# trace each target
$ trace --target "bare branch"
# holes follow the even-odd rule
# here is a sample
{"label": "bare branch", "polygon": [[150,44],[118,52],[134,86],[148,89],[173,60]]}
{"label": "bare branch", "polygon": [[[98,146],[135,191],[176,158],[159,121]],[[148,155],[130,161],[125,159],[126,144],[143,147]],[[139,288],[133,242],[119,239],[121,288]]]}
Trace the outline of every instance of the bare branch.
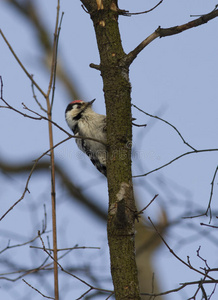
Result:
{"label": "bare branch", "polygon": [[199,257],[204,263],[206,267],[206,270],[209,271],[210,271],[210,268],[208,264],[206,259],[205,259],[200,255],[200,251],[201,247],[200,245],[199,247],[196,252],[197,252],[197,257]]}
{"label": "bare branch", "polygon": [[[190,15],[190,17],[200,17],[204,14],[199,14],[197,15]],[[218,8],[218,4],[216,4],[213,11],[217,9]]]}
{"label": "bare branch", "polygon": [[[196,218],[204,216],[208,216],[208,212],[209,212],[210,220],[209,222],[211,222],[212,218],[212,214],[211,205],[213,195],[214,183],[218,170],[218,165],[215,170],[211,184],[211,188],[210,197],[207,209],[206,211],[200,214],[192,216],[184,217],[184,219],[192,218]],[[207,225],[202,223],[201,223],[201,225]],[[216,228],[216,227],[217,226],[213,227]]]}
{"label": "bare branch", "polygon": [[[29,244],[33,242],[37,239],[38,239],[38,234],[37,236],[26,242],[19,244],[10,245],[10,240],[8,241],[8,245],[3,249],[0,251],[0,255],[1,254],[7,250],[14,248],[21,247]],[[47,232],[43,230],[42,232],[41,230],[41,235]],[[34,246],[29,246],[32,247]]]}
{"label": "bare branch", "polygon": [[193,150],[196,151],[198,151],[188,143],[185,140],[177,128],[173,125],[167,121],[157,116],[155,116],[144,111],[135,105],[133,103],[132,106],[139,110],[141,112],[153,118],[155,118],[165,123],[173,128],[177,133],[180,137],[184,143],[185,144]]}
{"label": "bare branch", "polygon": [[24,283],[25,283],[34,290],[38,293],[43,297],[49,299],[54,299],[56,298],[50,297],[45,295],[37,289],[27,282],[26,280],[22,279]]}
{"label": "bare branch", "polygon": [[[90,284],[77,276],[69,272],[63,268],[61,264],[57,261],[56,260],[56,264],[60,267],[61,271],[69,275],[78,280],[82,283],[89,287],[88,291],[84,293],[84,295],[91,291],[92,290],[96,290],[108,293],[113,293],[113,291],[111,290],[103,289],[95,287]],[[47,254],[53,261],[55,260],[53,256],[47,251],[43,240],[39,232],[38,234],[41,241],[43,250],[47,253]],[[78,298],[76,299],[81,299],[81,296]]]}
{"label": "bare branch", "polygon": [[3,38],[5,42],[9,48],[12,54],[20,66],[31,81],[43,96],[46,97],[46,94],[44,92],[36,82],[33,78],[31,74],[29,73],[20,60],[14,51],[12,47],[6,38],[1,29],[0,30],[0,34]]}
{"label": "bare branch", "polygon": [[208,152],[217,152],[218,150],[217,148],[213,149],[205,149],[193,151],[187,152],[180,155],[175,158],[167,163],[159,167],[148,172],[144,174],[138,175],[133,176],[133,178],[142,177],[146,176],[163,168],[169,165],[177,160],[178,160],[183,157],[191,154],[203,153]]}
{"label": "bare branch", "polygon": [[212,218],[211,208],[211,204],[213,195],[214,186],[214,182],[218,171],[218,166],[217,166],[215,171],[214,174],[211,184],[211,190],[210,197],[207,209],[205,213],[207,215],[209,210],[210,213],[210,222]]}
{"label": "bare branch", "polygon": [[150,217],[148,217],[149,220],[152,225],[159,236],[170,252],[170,253],[174,255],[173,256],[177,258],[178,261],[179,259],[179,261],[190,269],[210,279],[214,281],[212,282],[216,282],[216,280],[212,277],[207,274],[204,273],[200,271],[191,265],[190,261],[186,262],[177,255],[173,250],[167,243],[163,237],[159,232],[158,230],[152,221]]}
{"label": "bare branch", "polygon": [[7,105],[3,107],[4,106],[0,106],[0,108],[5,108],[10,109],[25,117],[36,120],[42,120],[42,117],[35,117],[25,114],[18,110],[13,107],[3,99],[1,97],[1,100]]}
{"label": "bare branch", "polygon": [[29,175],[27,179],[23,194],[22,195],[5,213],[0,217],[0,222],[15,206],[23,200],[27,191],[30,193],[28,187],[31,177],[36,167],[39,160],[40,160],[48,153],[53,149],[54,149],[71,138],[72,137],[67,137],[67,138],[61,141],[45,152],[39,157],[36,159],[34,165],[33,165]]}
{"label": "bare branch", "polygon": [[[200,281],[197,281],[181,283],[179,287],[174,289],[169,290],[164,292],[158,293],[141,293],[141,295],[146,295],[154,297],[162,296],[173,293],[177,292],[183,289],[188,286],[193,285],[198,285],[202,283],[202,280],[198,280]],[[203,283],[206,284],[211,284],[213,283],[217,284],[218,282],[218,280],[204,280]]]}
{"label": "bare branch", "polygon": [[101,66],[93,63],[90,63],[89,67],[90,65],[90,69],[91,68],[98,70],[101,70]]}
{"label": "bare branch", "polygon": [[133,50],[124,58],[124,63],[128,65],[130,65],[140,52],[154,40],[159,37],[164,37],[173,35],[178,34],[186,30],[202,25],[215,18],[218,16],[218,9],[216,9],[211,12],[207,14],[203,15],[195,20],[189,22],[184,24],[168,28],[163,28],[159,27],[150,35],[144,40]]}
{"label": "bare branch", "polygon": [[[31,85],[33,96],[34,99],[40,108],[40,109],[46,113],[47,113],[46,109],[44,108],[43,107],[40,102],[39,102],[35,93],[34,86],[33,82],[32,81]],[[32,76],[33,78],[33,75]]]}
{"label": "bare branch", "polygon": [[156,29],[152,34],[151,34],[144,40],[133,50],[129,53],[127,55],[123,60],[124,64],[126,64],[128,66],[130,65],[140,52],[154,40],[158,37],[160,37]]}
{"label": "bare branch", "polygon": [[[47,268],[53,263],[50,263],[46,264],[47,260],[48,262],[48,257],[46,257],[44,261],[41,264],[41,265],[35,268],[27,269],[27,270],[22,268],[22,270],[19,270],[11,272],[0,274],[0,279],[6,280],[9,281],[14,282],[30,274],[36,273],[40,271],[41,270],[49,269]],[[16,274],[19,273],[17,274],[23,273],[15,278],[11,278],[4,276],[7,275],[7,276],[10,275]]]}
{"label": "bare branch", "polygon": [[25,117],[26,117],[36,120],[41,120],[42,118],[41,116],[37,117],[35,117],[28,115],[25,114],[11,106],[5,99],[4,101],[3,94],[3,81],[2,76],[0,76],[0,80],[1,88],[0,99],[7,105],[3,107],[1,105],[0,108],[7,108],[12,110]]}
{"label": "bare branch", "polygon": [[209,297],[208,296],[208,300],[210,300],[212,296],[215,292],[217,285],[217,283],[215,283],[214,287]]}
{"label": "bare branch", "polygon": [[200,223],[201,226],[204,226],[216,229],[218,229],[218,226],[210,225],[211,224]]}
{"label": "bare branch", "polygon": [[137,215],[142,214],[153,202],[159,195],[157,193],[148,204],[147,206],[146,206],[141,210],[137,212]]}
{"label": "bare branch", "polygon": [[[55,53],[54,62],[54,67],[53,84],[52,90],[51,103],[51,111],[52,109],[54,100],[55,90],[56,77],[57,73],[56,74],[57,64],[57,57],[58,45],[60,33],[62,21],[64,13],[62,11],[62,13],[59,25],[57,31],[56,42],[54,46],[55,46],[55,51],[54,49]],[[57,9],[59,9],[58,6]]]}
{"label": "bare branch", "polygon": [[148,10],[141,12],[132,13],[130,12],[126,12],[125,15],[130,16],[134,15],[138,15],[148,13],[152,11],[160,5],[163,1],[164,0],[162,0],[158,2],[155,6]]}
{"label": "bare branch", "polygon": [[137,124],[133,122],[132,121],[132,125],[138,127],[146,127],[148,125],[146,124]]}
{"label": "bare branch", "polygon": [[51,91],[53,80],[55,79],[56,65],[57,54],[58,40],[58,26],[59,20],[60,6],[60,2],[61,1],[57,0],[57,6],[56,21],[54,35],[52,54],[52,60],[50,74],[50,78],[48,86],[48,90],[47,91],[46,97],[49,97]]}
{"label": "bare branch", "polygon": [[[46,27],[45,23],[39,11],[36,7],[36,1],[26,1],[10,0],[10,4],[22,17],[26,18],[30,25],[34,27],[36,34],[37,41],[42,47],[43,52],[42,54],[43,56],[42,61],[46,68],[50,70],[51,69],[50,62],[52,55],[52,51],[53,47],[50,36],[50,32]],[[63,63],[60,56],[59,58],[57,72],[57,76],[62,82],[66,88],[71,97],[75,99],[80,99],[79,92],[74,84],[72,79],[69,73],[63,69]]]}
{"label": "bare branch", "polygon": [[[73,201],[77,200],[81,204],[85,205],[87,207],[93,212],[94,212],[97,217],[104,221],[107,219],[107,215],[105,211],[96,204],[95,203],[94,199],[92,199],[84,194],[83,193],[80,188],[73,183],[71,178],[70,178],[62,167],[62,166],[57,163],[56,162],[56,167],[55,169],[61,180],[63,185],[68,191],[71,196],[70,199],[73,199]],[[0,161],[0,169],[5,173],[16,173],[20,174],[22,172],[29,172],[32,168],[32,164],[30,163],[26,163],[14,165],[14,164],[7,163],[1,160]],[[44,169],[47,173],[49,171],[50,163],[47,161],[42,161],[37,164],[35,171],[44,171]]]}
{"label": "bare branch", "polygon": [[[61,251],[77,250],[78,249],[95,249],[95,250],[97,249],[98,250],[102,248],[98,247],[90,247],[82,246],[80,247],[76,245],[77,246],[75,246],[71,248],[67,248],[57,249],[58,252]],[[44,250],[44,248],[35,246],[30,246],[30,248],[39,249]],[[54,251],[54,249],[50,248],[45,248],[45,250],[50,251]]]}

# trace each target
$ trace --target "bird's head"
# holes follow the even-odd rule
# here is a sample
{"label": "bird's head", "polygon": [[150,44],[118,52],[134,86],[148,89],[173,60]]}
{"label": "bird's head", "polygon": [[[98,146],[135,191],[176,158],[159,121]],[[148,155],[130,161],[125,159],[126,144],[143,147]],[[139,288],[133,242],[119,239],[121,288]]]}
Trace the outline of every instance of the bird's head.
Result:
{"label": "bird's head", "polygon": [[79,120],[82,116],[84,112],[91,108],[92,105],[95,100],[94,98],[94,100],[87,102],[86,102],[82,100],[75,100],[69,103],[65,111],[66,120],[67,119],[75,120]]}

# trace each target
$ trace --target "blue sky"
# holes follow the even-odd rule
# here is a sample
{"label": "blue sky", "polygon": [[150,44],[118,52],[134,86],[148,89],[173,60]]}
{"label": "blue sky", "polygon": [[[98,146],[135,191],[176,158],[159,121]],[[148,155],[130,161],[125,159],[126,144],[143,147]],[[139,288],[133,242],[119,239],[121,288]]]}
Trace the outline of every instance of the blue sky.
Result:
{"label": "blue sky", "polygon": [[[139,55],[130,68],[130,77],[132,88],[132,102],[148,113],[158,115],[174,125],[191,145],[198,149],[217,148],[218,109],[217,98],[218,67],[217,52],[218,48],[217,35],[217,18],[207,24],[172,37],[157,39],[152,43]],[[158,222],[162,209],[166,210],[169,220],[182,222],[167,232],[166,238],[169,243],[185,261],[188,255],[196,267],[202,266],[202,262],[196,256],[196,251],[201,244],[202,257],[207,258],[210,266],[216,266],[217,243],[213,232],[200,226],[200,222],[208,222],[207,218],[181,221],[181,217],[193,213],[198,209],[206,209],[210,196],[211,182],[218,160],[217,152],[187,156],[165,168],[144,178],[134,179],[136,196],[142,209],[152,198],[154,194],[159,193],[157,200],[146,212],[144,217],[151,216],[154,221]],[[61,10],[64,14],[59,44],[59,55],[85,101],[95,98],[94,109],[99,113],[105,113],[102,81],[99,72],[88,67],[90,63],[100,63],[93,26],[89,17],[81,7],[80,1],[61,1]],[[72,263],[78,266],[88,263],[99,266],[97,272],[101,273],[102,269],[109,273],[108,255],[105,225],[77,202],[69,203],[66,191],[58,183],[57,190],[57,218],[59,233],[58,240],[60,247],[70,247],[76,244],[88,246],[101,246],[100,252],[71,254]],[[143,174],[164,164],[181,154],[190,150],[182,141],[173,129],[160,121],[155,121],[133,108],[133,116],[137,118],[137,123],[147,123],[147,128],[134,128],[134,144],[133,175]],[[207,13],[214,9],[217,1],[193,0],[173,1],[164,1],[157,9],[148,14],[129,17],[120,17],[119,22],[124,49],[127,53],[133,49],[159,26],[164,28],[182,24],[194,19],[189,16]],[[7,162],[32,161],[49,148],[46,122],[29,120],[9,110],[0,109],[1,142],[0,147],[0,156]],[[51,217],[49,195],[49,177],[34,175],[30,183],[30,193],[1,223],[2,242],[6,245],[8,240],[13,244],[26,240],[37,234],[43,214],[43,202],[47,205],[49,224],[51,229]],[[36,42],[36,33],[30,24],[3,0],[0,5],[0,26],[18,56],[37,82],[46,90],[50,74],[43,69],[41,64],[42,50]],[[85,193],[92,198],[101,207],[107,210],[107,185],[105,179],[99,175],[87,158],[80,153],[72,139],[56,149],[55,157],[78,186],[85,189]],[[4,99],[22,111],[22,101],[33,110],[38,108],[32,97],[30,81],[18,65],[2,38],[0,38],[0,71],[4,84]],[[199,276],[182,265],[162,246],[154,256],[153,260],[163,291],[175,287],[180,283],[190,280],[199,280]],[[12,175],[8,177],[1,176],[1,215],[19,198],[24,188],[27,175],[17,177]],[[61,83],[57,81],[53,117],[59,125],[68,130],[64,117],[65,108],[70,99]],[[56,1],[48,1],[37,0],[36,5],[52,37],[55,23]],[[18,293],[20,300],[26,292],[37,300],[40,296],[23,284],[2,283],[0,291],[1,298],[14,299],[13,293]],[[126,1],[119,1],[119,7],[134,12],[148,9],[153,6],[153,1]],[[16,252],[14,259],[33,261],[29,249]],[[196,289],[187,289],[187,294],[170,295],[165,299],[174,300],[185,299],[192,296]],[[64,294],[64,300],[78,297],[83,290],[82,286],[70,292]],[[217,179],[216,178],[212,206],[214,212],[217,208]],[[55,143],[66,136],[55,128]],[[202,238],[198,240],[197,235],[204,229]],[[13,239],[15,234],[20,234],[20,240]],[[218,291],[211,299],[217,299]],[[44,100],[37,94],[42,104]],[[61,281],[62,290],[65,283]],[[207,238],[210,231],[211,239]]]}

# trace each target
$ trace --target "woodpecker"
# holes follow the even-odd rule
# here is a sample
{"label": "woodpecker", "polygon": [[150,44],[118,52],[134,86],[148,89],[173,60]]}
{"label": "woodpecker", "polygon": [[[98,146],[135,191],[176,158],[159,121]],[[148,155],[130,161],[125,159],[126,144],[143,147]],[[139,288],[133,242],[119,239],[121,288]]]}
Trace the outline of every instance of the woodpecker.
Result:
{"label": "woodpecker", "polygon": [[92,105],[95,99],[89,102],[85,102],[81,100],[76,100],[69,103],[66,109],[65,114],[66,121],[68,125],[73,132],[75,136],[82,137],[86,137],[96,139],[102,141],[104,144],[94,141],[90,139],[85,139],[79,138],[75,140],[80,150],[87,154],[91,161],[98,170],[107,177],[106,170],[106,116],[97,113],[92,110]]}

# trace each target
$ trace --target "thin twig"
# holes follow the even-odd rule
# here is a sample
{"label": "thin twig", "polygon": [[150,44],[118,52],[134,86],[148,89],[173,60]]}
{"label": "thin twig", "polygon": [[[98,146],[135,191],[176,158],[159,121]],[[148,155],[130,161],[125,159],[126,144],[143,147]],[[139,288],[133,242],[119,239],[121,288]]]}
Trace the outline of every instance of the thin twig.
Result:
{"label": "thin twig", "polygon": [[81,299],[91,291],[94,289],[91,287],[86,291],[82,294],[82,295],[75,299],[76,300],[80,300]]}
{"label": "thin twig", "polygon": [[148,172],[144,174],[138,175],[133,176],[133,178],[144,177],[163,168],[171,164],[177,160],[178,160],[183,157],[188,155],[193,154],[209,152],[214,152],[216,151],[217,153],[218,149],[216,148],[214,149],[205,149],[193,151],[190,151],[182,154],[173,159],[167,163],[159,167]]}
{"label": "thin twig", "polygon": [[[40,108],[40,109],[46,113],[47,113],[46,109],[44,108],[43,107],[40,102],[39,102],[35,93],[34,86],[33,82],[31,82],[31,86],[34,100],[35,100],[37,104]],[[33,74],[32,77],[33,79]]]}
{"label": "thin twig", "polygon": [[184,143],[185,144],[193,150],[196,151],[198,151],[188,143],[185,140],[177,128],[173,125],[167,121],[157,116],[155,116],[146,112],[135,105],[133,103],[132,106],[139,110],[141,112],[149,116],[150,117],[157,119],[165,123],[174,129],[180,137]]}
{"label": "thin twig", "polygon": [[90,63],[89,67],[97,70],[101,70],[101,66],[93,63]]}
{"label": "thin twig", "polygon": [[104,300],[107,300],[114,295],[114,292],[113,292]]}
{"label": "thin twig", "polygon": [[27,282],[26,280],[22,279],[24,283],[25,283],[34,290],[38,293],[43,297],[49,299],[54,299],[56,298],[50,297],[45,295],[37,289]]}
{"label": "thin twig", "polygon": [[[56,173],[59,177],[64,185],[71,196],[71,198],[73,198],[81,204],[82,204],[89,208],[98,217],[103,221],[107,220],[107,216],[106,212],[97,205],[89,198],[82,193],[80,188],[72,183],[72,178],[69,177],[62,166],[56,162]],[[19,174],[23,172],[24,173],[30,172],[32,165],[31,163],[21,163],[16,165],[4,162],[0,160],[0,168],[4,174],[11,173]],[[49,172],[50,170],[50,164],[48,160],[40,162],[38,162],[37,167],[35,171],[40,172],[44,171]],[[83,186],[81,190],[84,190]]]}
{"label": "thin twig", "polygon": [[25,117],[26,117],[36,120],[40,120],[42,119],[41,115],[40,117],[33,117],[25,114],[11,106],[3,97],[3,80],[1,75],[0,78],[0,83],[1,87],[0,98],[6,105],[6,107],[2,107],[0,108],[5,108],[10,109]]}
{"label": "thin twig", "polygon": [[[47,256],[46,258],[41,264],[41,265],[35,268],[34,268],[27,270],[20,270],[12,272],[0,274],[0,279],[8,280],[9,281],[14,282],[30,274],[32,274],[40,271],[41,270],[48,269],[46,268],[52,264],[50,263],[46,265],[44,264],[47,262],[48,258]],[[2,275],[11,275],[16,274],[19,273],[24,273],[19,276],[15,278],[10,279],[12,278],[5,277]]]}
{"label": "thin twig", "polygon": [[27,191],[29,192],[28,186],[32,175],[36,167],[38,162],[46,155],[53,149],[54,149],[63,143],[70,139],[71,139],[71,137],[67,137],[67,138],[61,141],[45,152],[39,157],[36,159],[34,165],[33,165],[28,177],[26,183],[23,194],[22,195],[5,213],[1,216],[0,221],[13,209],[16,205],[22,201],[25,196],[25,195]]}
{"label": "thin twig", "polygon": [[213,194],[214,187],[214,183],[218,170],[218,165],[215,170],[213,178],[211,184],[211,188],[210,197],[207,209],[205,214],[207,215],[209,210],[210,213],[210,223],[212,219],[211,205]]}
{"label": "thin twig", "polygon": [[10,109],[23,116],[24,117],[25,117],[35,120],[42,120],[42,117],[35,117],[25,114],[11,106],[6,102],[8,101],[5,101],[5,100],[1,98],[1,100],[8,106],[1,107],[3,106],[0,106],[1,108],[5,108]]}
{"label": "thin twig", "polygon": [[52,60],[50,74],[50,78],[47,91],[46,97],[48,98],[50,94],[53,82],[55,70],[55,62],[57,58],[57,43],[58,25],[59,21],[60,5],[60,0],[57,0],[57,8],[56,19],[54,35],[53,45],[52,54]]}
{"label": "thin twig", "polygon": [[88,11],[83,4],[81,6],[84,11],[88,14],[90,13]]}
{"label": "thin twig", "polygon": [[206,259],[205,259],[200,255],[200,251],[201,247],[200,245],[199,247],[196,252],[197,252],[197,257],[199,257],[204,263],[206,267],[206,271],[209,271],[211,269],[208,264]]}
{"label": "thin twig", "polygon": [[[113,293],[113,291],[111,290],[103,289],[95,287],[90,284],[77,276],[69,272],[63,268],[61,264],[60,264],[57,259],[56,264],[59,266],[61,270],[62,271],[67,274],[78,280],[90,288],[89,291],[95,289],[93,290],[97,290],[103,292],[109,293]],[[47,251],[43,240],[41,236],[40,237],[40,232],[38,232],[39,237],[41,241],[43,250],[45,251],[50,258],[54,261],[54,257]],[[80,297],[76,299],[81,299],[81,297]],[[87,294],[86,291],[85,294]]]}
{"label": "thin twig", "polygon": [[132,13],[130,12],[126,12],[126,14],[124,15],[130,16],[134,15],[138,15],[148,13],[152,11],[160,5],[163,1],[164,0],[160,0],[162,1],[158,1],[160,2],[155,5],[155,6],[148,10],[141,12]]}
{"label": "thin twig", "polygon": [[46,205],[45,204],[43,205],[44,209],[44,220],[42,220],[42,232],[46,232],[45,231],[47,227],[47,218]]}
{"label": "thin twig", "polygon": [[[38,239],[38,234],[37,236],[26,242],[19,244],[10,245],[10,239],[8,242],[7,246],[0,251],[0,255],[1,254],[7,250],[15,248],[24,246],[29,244],[33,242],[37,239]],[[45,233],[46,233],[46,231],[42,231],[41,234],[41,235]]]}
{"label": "thin twig", "polygon": [[52,90],[51,103],[51,111],[52,111],[54,100],[55,91],[56,77],[57,60],[57,56],[58,46],[59,39],[61,27],[62,22],[64,13],[62,11],[62,13],[59,25],[56,39],[55,48],[55,56],[54,67],[53,84]]}
{"label": "thin twig", "polygon": [[[187,300],[196,300],[197,295],[200,290],[204,291],[202,290],[204,290],[203,287],[203,280],[200,280],[199,284],[198,285],[197,289],[194,294],[194,295],[188,298]],[[204,300],[208,300],[206,299],[208,298],[204,299]],[[203,300],[203,298],[201,299]]]}
{"label": "thin twig", "polygon": [[[94,250],[98,249],[98,250],[102,248],[98,247],[92,247],[80,246],[82,247],[74,246],[76,247],[67,248],[57,249],[58,252],[61,251],[78,250],[76,249],[96,249]],[[30,248],[38,249],[43,250],[44,250],[44,248],[36,246],[30,246]],[[54,251],[54,249],[50,248],[45,248],[45,250],[50,251]]]}
{"label": "thin twig", "polygon": [[36,82],[33,78],[31,74],[29,73],[20,60],[14,51],[12,47],[6,38],[1,29],[0,30],[0,34],[3,38],[5,42],[9,48],[12,54],[18,63],[26,74],[31,81],[43,96],[46,97],[46,94],[44,92]]}
{"label": "thin twig", "polygon": [[216,229],[218,229],[218,226],[208,224],[202,223],[199,224],[202,226],[204,226]]}
{"label": "thin twig", "polygon": [[200,283],[199,285],[199,289],[200,287],[204,298],[201,299],[204,300],[202,299],[207,300],[208,300],[208,299],[207,295],[203,286],[203,283]]}
{"label": "thin twig", "polygon": [[132,125],[138,127],[146,127],[148,125],[146,124],[137,124],[133,122],[132,121]]}
{"label": "thin twig", "polygon": [[[199,14],[201,15],[190,15],[190,17],[201,17],[205,15],[203,14]],[[218,8],[218,4],[216,4],[213,11],[214,11]]]}
{"label": "thin twig", "polygon": [[[212,219],[212,214],[211,205],[213,194],[214,187],[214,183],[218,170],[218,165],[215,170],[211,184],[211,188],[210,197],[207,209],[205,212],[197,215],[186,217],[182,217],[185,219],[192,218],[196,218],[204,216],[208,216],[208,211],[210,216],[209,221],[210,224]],[[206,225],[202,223],[201,223],[201,225]]]}
{"label": "thin twig", "polygon": [[[181,286],[177,288],[169,290],[164,292],[156,293],[141,293],[141,295],[146,295],[150,296],[155,297],[166,295],[168,294],[177,292],[183,289],[188,286],[193,285],[198,285],[202,282],[200,279],[199,281],[195,281],[191,282],[180,283]],[[213,283],[217,284],[218,282],[218,280],[204,280],[203,283],[205,284],[209,284]]]}
{"label": "thin twig", "polygon": [[217,285],[217,283],[215,283],[213,290],[208,298],[208,300],[209,300],[213,297],[212,296],[215,292]]}
{"label": "thin twig", "polygon": [[165,245],[173,256],[179,261],[190,269],[214,281],[215,282],[216,280],[212,277],[207,274],[204,273],[195,268],[191,265],[190,261],[186,262],[177,255],[167,243],[163,237],[159,232],[157,228],[152,221],[150,217],[148,217],[149,220],[155,230]]}
{"label": "thin twig", "polygon": [[168,28],[163,28],[159,27],[151,34],[145,39],[133,50],[129,53],[127,55],[123,60],[122,63],[128,66],[132,63],[139,53],[154,40],[159,37],[164,37],[173,35],[178,34],[186,30],[202,25],[215,18],[218,17],[218,10],[216,9],[211,12],[202,16],[201,17],[194,20],[181,25]]}
{"label": "thin twig", "polygon": [[158,194],[156,194],[153,198],[148,204],[147,206],[146,206],[141,210],[137,212],[137,215],[142,214],[152,203],[158,196]]}
{"label": "thin twig", "polygon": [[3,80],[1,74],[0,77],[0,86],[1,84],[0,92],[0,96],[2,100],[3,98]]}

